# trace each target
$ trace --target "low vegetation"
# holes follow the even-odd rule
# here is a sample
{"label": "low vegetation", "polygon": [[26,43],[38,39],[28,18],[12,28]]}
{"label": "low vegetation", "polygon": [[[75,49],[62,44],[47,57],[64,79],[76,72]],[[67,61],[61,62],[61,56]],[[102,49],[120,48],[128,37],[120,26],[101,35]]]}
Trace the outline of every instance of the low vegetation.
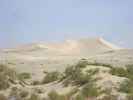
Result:
{"label": "low vegetation", "polygon": [[85,61],[80,61],[79,63],[74,66],[67,67],[64,73],[66,75],[64,76],[65,78],[64,82],[63,82],[65,86],[69,85],[69,84],[82,86],[83,85],[89,83],[87,82],[91,82],[95,81],[95,79],[91,77],[94,75],[98,72],[98,69],[91,69],[86,72],[88,73],[84,73],[82,72],[83,68],[84,68],[89,64]]}
{"label": "low vegetation", "polygon": [[59,95],[56,91],[52,91],[48,94],[49,100],[68,100],[66,96],[62,95]]}
{"label": "low vegetation", "polygon": [[33,93],[32,93],[28,99],[25,100],[41,100],[39,96],[37,95],[39,94]]}
{"label": "low vegetation", "polygon": [[123,77],[127,78],[127,81],[126,79],[124,83],[123,81],[120,85],[119,91],[125,93],[127,93],[128,96],[127,97],[128,99],[126,100],[133,100],[133,65],[128,65],[124,68],[112,68],[111,70],[111,74],[114,75],[121,77]]}
{"label": "low vegetation", "polygon": [[3,90],[9,88],[10,84],[11,83],[15,83],[15,81],[17,77],[16,72],[12,69],[9,68],[5,65],[0,65],[0,90]]}
{"label": "low vegetation", "polygon": [[32,78],[31,77],[30,73],[27,73],[26,72],[18,74],[19,79],[23,80],[28,79]]}
{"label": "low vegetation", "polygon": [[95,87],[97,86],[92,83],[89,83],[85,85],[81,91],[84,96],[84,97],[88,98],[86,97],[98,97],[96,96],[100,95],[100,92],[99,92],[97,87]]}
{"label": "low vegetation", "polygon": [[59,72],[55,71],[53,72],[48,72],[44,78],[42,82],[42,84],[46,84],[52,82],[59,80],[61,78],[61,74]]}

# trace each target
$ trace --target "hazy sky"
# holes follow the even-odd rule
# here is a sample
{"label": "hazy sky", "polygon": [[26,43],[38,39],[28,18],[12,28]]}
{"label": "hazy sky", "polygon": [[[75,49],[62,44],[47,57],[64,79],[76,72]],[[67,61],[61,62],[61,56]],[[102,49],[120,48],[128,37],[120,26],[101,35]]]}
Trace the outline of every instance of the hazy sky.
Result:
{"label": "hazy sky", "polygon": [[65,39],[73,38],[90,37],[95,36],[100,37],[104,37],[105,39],[110,41],[116,44],[127,47],[132,47],[133,49],[133,0],[0,0],[0,47],[9,47],[20,44],[27,43],[43,41],[61,41]]}

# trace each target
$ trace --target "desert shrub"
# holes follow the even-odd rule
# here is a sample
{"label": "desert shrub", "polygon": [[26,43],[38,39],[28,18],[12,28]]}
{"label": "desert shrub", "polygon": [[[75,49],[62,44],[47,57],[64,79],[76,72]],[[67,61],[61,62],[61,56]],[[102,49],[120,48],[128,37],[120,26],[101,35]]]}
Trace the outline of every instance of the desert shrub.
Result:
{"label": "desert shrub", "polygon": [[6,96],[2,94],[0,94],[0,100],[8,100]]}
{"label": "desert shrub", "polygon": [[75,94],[80,90],[77,88],[73,88],[71,91],[66,94],[65,95],[67,99],[68,100],[70,100],[74,94]]}
{"label": "desert shrub", "polygon": [[101,93],[104,94],[106,94],[101,98],[97,100],[118,100],[118,96],[113,94],[112,89],[113,88],[107,88],[109,89],[102,90]]}
{"label": "desert shrub", "polygon": [[127,78],[128,78],[132,80],[133,80],[133,65],[128,65],[126,66],[127,70]]}
{"label": "desert shrub", "polygon": [[88,61],[84,59],[80,60],[75,66],[77,68],[84,68],[88,65]]}
{"label": "desert shrub", "polygon": [[[65,81],[64,82],[64,83],[66,86],[71,83],[71,84],[78,85],[82,85],[88,82],[88,78],[87,75],[85,75],[82,73],[80,68],[72,69],[74,68],[67,68],[65,72],[66,73],[66,77],[67,77]],[[72,72],[71,73],[71,71],[72,71]]]}
{"label": "desert shrub", "polygon": [[17,79],[16,74],[16,72],[12,69],[9,68],[5,65],[0,65],[0,91],[1,89],[5,89],[9,88],[10,84],[8,83],[16,83],[14,81]]}
{"label": "desert shrub", "polygon": [[41,82],[37,80],[35,80],[30,84],[33,85],[40,85]]}
{"label": "desert shrub", "polygon": [[126,80],[126,81],[120,84],[120,88],[119,91],[126,93],[130,93],[128,94],[133,93],[133,81],[129,80]]}
{"label": "desert shrub", "polygon": [[18,95],[18,91],[19,92],[17,87],[12,87],[10,91],[10,96],[14,96]]}
{"label": "desert shrub", "polygon": [[53,90],[54,91],[52,91],[49,93],[48,94],[49,100],[71,100],[71,95],[70,98],[68,94],[62,95],[58,94],[57,92]]}
{"label": "desert shrub", "polygon": [[118,100],[118,97],[115,95],[109,94],[111,95],[106,95],[101,99],[99,100]]}
{"label": "desert shrub", "polygon": [[102,63],[95,61],[92,63],[88,63],[88,65],[100,66],[109,67],[107,68],[112,68],[114,67],[110,64]]}
{"label": "desert shrub", "polygon": [[22,92],[21,90],[19,94],[20,98],[26,98],[29,94],[29,92],[25,90],[22,90]]}
{"label": "desert shrub", "polygon": [[[120,85],[119,91],[122,92],[127,93],[127,94],[131,96],[129,97],[132,97],[133,89],[133,65],[127,65],[126,68],[125,74],[126,72],[125,77],[129,79],[127,80],[126,80],[122,83]],[[124,76],[123,75],[123,77],[124,77]]]}
{"label": "desert shrub", "polygon": [[92,83],[89,83],[85,85],[81,91],[81,92],[84,96],[84,97],[88,98],[86,97],[96,97],[101,93],[97,90],[99,89]]}
{"label": "desert shrub", "polygon": [[36,87],[35,89],[34,87],[34,91],[38,94],[44,93],[45,92],[42,88]]}
{"label": "desert shrub", "polygon": [[85,98],[82,93],[80,93],[76,95],[74,99],[75,100],[85,100]]}
{"label": "desert shrub", "polygon": [[60,98],[59,94],[55,91],[54,90],[49,93],[48,94],[49,100],[59,100]]}
{"label": "desert shrub", "polygon": [[66,78],[67,77],[71,75],[75,72],[75,70],[74,66],[70,66],[66,68],[64,73],[65,73]]}
{"label": "desert shrub", "polygon": [[14,80],[17,78],[16,75],[16,71],[12,69],[5,65],[2,65],[1,63],[0,68],[0,73],[2,73],[9,78],[9,79]]}
{"label": "desert shrub", "polygon": [[90,76],[97,74],[99,72],[99,68],[94,68],[96,69],[92,69],[85,71],[88,73],[89,73]]}
{"label": "desert shrub", "polygon": [[19,79],[22,80],[26,79],[30,79],[31,77],[30,73],[27,73],[26,72],[18,74]]}
{"label": "desert shrub", "polygon": [[66,78],[63,83],[65,86],[66,86],[71,83],[75,85],[80,85],[80,86],[85,84],[89,82],[89,81],[93,81],[96,80],[92,78],[92,75],[94,75],[100,70],[96,69],[88,70],[86,74],[82,72],[82,68],[77,67],[79,68],[76,67],[76,68],[72,66],[67,68],[66,68],[65,72],[65,76]]}
{"label": "desert shrub", "polygon": [[110,72],[113,76],[114,75],[121,77],[126,77],[127,76],[127,72],[126,69],[125,69],[121,67],[116,67],[114,68],[113,66],[113,69],[112,67]]}
{"label": "desert shrub", "polygon": [[42,82],[44,84],[52,82],[59,80],[60,76],[60,73],[56,71],[55,72],[51,72],[47,73]]}
{"label": "desert shrub", "polygon": [[120,67],[112,67],[110,72],[113,76],[114,75],[121,77],[125,77],[130,79],[133,80],[133,65],[128,65],[124,68]]}
{"label": "desert shrub", "polygon": [[35,93],[32,93],[28,99],[26,100],[41,100],[39,96]]}
{"label": "desert shrub", "polygon": [[0,73],[0,90],[3,90],[9,88],[10,85],[8,79],[4,74]]}
{"label": "desert shrub", "polygon": [[16,87],[12,87],[10,90],[9,96],[9,100],[21,100],[21,98],[19,94],[20,90]]}

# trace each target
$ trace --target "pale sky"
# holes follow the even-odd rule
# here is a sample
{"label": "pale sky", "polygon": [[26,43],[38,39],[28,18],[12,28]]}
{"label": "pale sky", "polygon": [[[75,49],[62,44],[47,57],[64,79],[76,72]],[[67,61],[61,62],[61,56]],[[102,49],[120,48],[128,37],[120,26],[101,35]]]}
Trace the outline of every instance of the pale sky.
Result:
{"label": "pale sky", "polygon": [[133,0],[0,0],[0,48],[9,47],[22,44],[35,42],[48,41],[61,41],[67,39],[74,39],[89,37],[102,37],[111,42],[120,46],[133,48]]}

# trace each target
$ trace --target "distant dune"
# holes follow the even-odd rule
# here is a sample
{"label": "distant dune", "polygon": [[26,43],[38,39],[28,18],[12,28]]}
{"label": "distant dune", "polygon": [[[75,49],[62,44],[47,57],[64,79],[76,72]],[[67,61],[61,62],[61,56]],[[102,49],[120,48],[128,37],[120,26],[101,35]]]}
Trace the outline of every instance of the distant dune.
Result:
{"label": "distant dune", "polygon": [[87,55],[85,54],[90,55],[100,53],[110,50],[117,50],[121,49],[121,48],[114,45],[101,38],[85,38],[87,39],[73,40],[66,40],[65,42],[61,43],[38,43],[25,45],[10,49],[6,49],[4,50],[5,52],[24,53],[30,53],[28,54],[35,52],[40,52],[40,50],[43,54],[50,55],[67,55],[65,56],[70,55]]}

